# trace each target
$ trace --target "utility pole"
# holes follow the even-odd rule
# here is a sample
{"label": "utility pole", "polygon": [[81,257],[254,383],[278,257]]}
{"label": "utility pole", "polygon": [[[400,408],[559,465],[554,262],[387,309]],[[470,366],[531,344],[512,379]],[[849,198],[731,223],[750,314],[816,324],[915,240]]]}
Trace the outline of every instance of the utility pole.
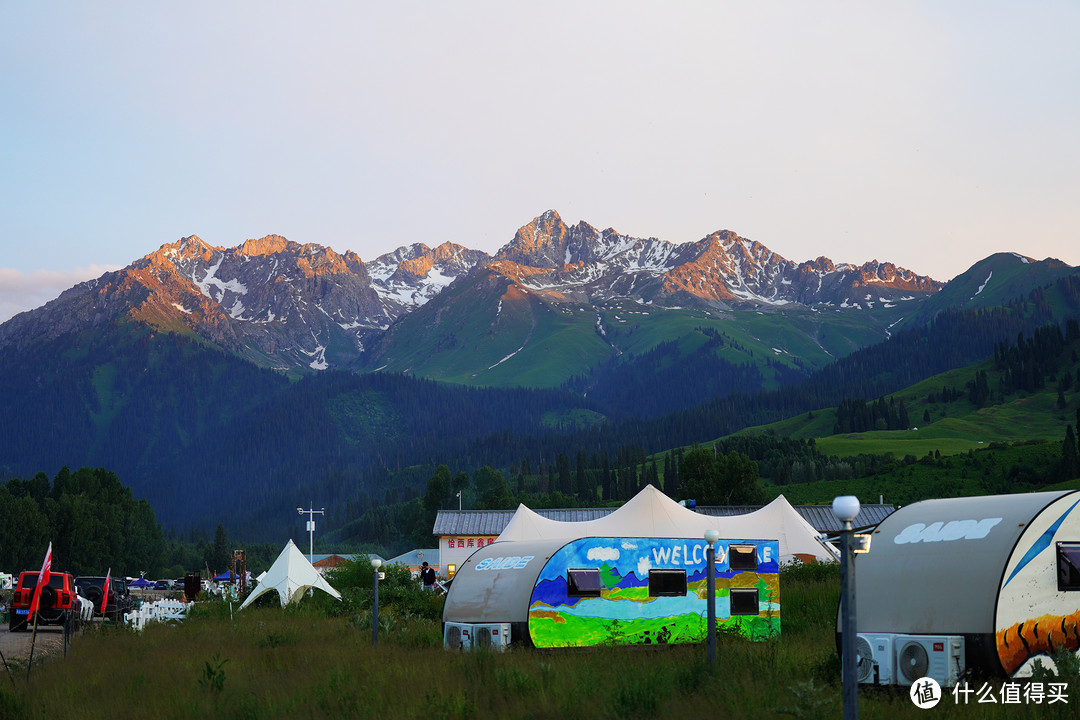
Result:
{"label": "utility pole", "polygon": [[313,518],[314,514],[325,515],[325,508],[317,510],[310,508],[306,510],[302,508],[299,504],[296,509],[300,515],[307,513],[309,517],[306,528],[309,533],[309,562],[313,563],[313,536],[315,528],[315,522]]}

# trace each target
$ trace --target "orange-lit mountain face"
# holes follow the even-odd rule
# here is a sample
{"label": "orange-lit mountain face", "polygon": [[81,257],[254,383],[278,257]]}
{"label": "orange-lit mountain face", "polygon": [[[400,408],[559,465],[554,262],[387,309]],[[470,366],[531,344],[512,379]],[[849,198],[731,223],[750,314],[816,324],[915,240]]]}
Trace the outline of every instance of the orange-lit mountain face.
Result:
{"label": "orange-lit mountain face", "polygon": [[367,265],[352,251],[341,254],[318,244],[301,245],[274,234],[231,248],[213,247],[194,235],[163,246],[127,267],[73,287],[42,308],[18,315],[0,328],[0,345],[24,343],[127,318],[163,331],[194,335],[263,366],[284,369],[317,370],[350,364],[364,353],[366,342],[401,316],[427,300],[487,255],[448,244],[433,250],[421,244],[402,248]]}
{"label": "orange-lit mountain face", "polygon": [[592,305],[626,299],[660,308],[680,307],[773,309],[794,304],[857,312],[917,301],[940,290],[943,284],[887,263],[872,261],[858,267],[821,258],[798,264],[730,231],[719,231],[697,242],[681,244],[624,236],[612,229],[599,231],[584,222],[568,227],[555,211],[548,211],[521,228],[495,256],[450,243],[406,246],[366,263],[352,251],[341,254],[320,244],[299,244],[273,234],[230,248],[210,246],[194,235],[163,246],[127,267],[73,287],[42,308],[18,315],[0,327],[0,347],[23,344],[126,319],[160,330],[193,335],[265,367],[305,371],[367,363],[368,348],[394,323],[437,297],[439,306],[456,301],[443,290],[465,276],[502,287],[508,299],[537,294],[556,302]]}
{"label": "orange-lit mountain face", "polygon": [[661,306],[703,305],[717,308],[782,306],[794,303],[860,309],[911,301],[939,291],[943,284],[888,263],[868,262],[858,267],[848,264],[836,265],[826,257],[798,264],[727,230],[716,232],[697,242],[678,245],[653,238],[643,239],[624,236],[611,229],[600,232],[583,222],[569,228],[554,211],[549,211],[519,230],[511,243],[499,251],[488,268],[529,290],[542,293],[584,297],[599,302],[622,297]]}

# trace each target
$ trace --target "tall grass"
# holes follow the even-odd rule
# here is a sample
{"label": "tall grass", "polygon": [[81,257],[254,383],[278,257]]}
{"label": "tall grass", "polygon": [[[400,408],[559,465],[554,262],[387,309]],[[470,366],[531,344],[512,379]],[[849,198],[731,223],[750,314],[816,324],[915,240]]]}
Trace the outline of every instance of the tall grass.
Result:
{"label": "tall grass", "polygon": [[[94,628],[77,639],[66,658],[36,668],[28,683],[24,677],[0,684],[0,718],[212,718],[355,718],[457,720],[472,718],[616,718],[629,720],[675,717],[840,717],[839,663],[835,653],[834,630],[839,586],[836,566],[808,567],[782,573],[782,635],[776,640],[755,643],[720,635],[716,667],[709,667],[702,645],[595,648],[570,652],[515,649],[504,654],[444,652],[439,621],[399,612],[392,630],[380,633],[379,647],[372,647],[370,626],[348,611],[330,616],[327,605],[306,598],[296,607],[256,606],[231,614],[227,605],[208,603],[179,625],[151,625],[138,634],[122,627]],[[956,706],[950,696],[931,712],[918,710],[903,691],[863,691],[859,702],[862,718],[993,717],[1055,717],[1060,706]],[[1080,684],[1074,677],[1068,709],[1075,718]]]}

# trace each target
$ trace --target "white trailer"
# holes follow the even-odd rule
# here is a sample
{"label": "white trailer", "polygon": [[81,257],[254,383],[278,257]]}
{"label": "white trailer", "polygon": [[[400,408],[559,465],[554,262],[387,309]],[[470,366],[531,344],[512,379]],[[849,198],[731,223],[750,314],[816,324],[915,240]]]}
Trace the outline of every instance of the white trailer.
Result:
{"label": "white trailer", "polygon": [[[944,686],[954,685],[967,669],[977,669],[987,674],[1021,677],[1030,675],[1035,660],[1052,667],[1048,654],[1054,649],[1080,649],[1080,490],[927,500],[898,509],[875,529],[869,552],[855,557],[858,666],[860,682],[909,685],[922,677],[931,676]],[[842,631],[838,615],[837,636]]]}

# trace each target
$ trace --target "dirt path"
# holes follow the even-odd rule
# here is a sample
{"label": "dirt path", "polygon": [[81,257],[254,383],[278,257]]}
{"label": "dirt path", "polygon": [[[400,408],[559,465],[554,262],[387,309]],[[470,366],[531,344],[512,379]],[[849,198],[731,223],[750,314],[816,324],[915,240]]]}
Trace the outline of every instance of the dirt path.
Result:
{"label": "dirt path", "polygon": [[[29,658],[33,632],[10,632],[6,622],[0,629],[0,651],[9,664],[15,661],[26,662]],[[39,658],[43,660],[47,657],[63,653],[63,628],[59,626],[43,626],[38,628],[36,644],[34,651],[34,664],[37,665]]]}

